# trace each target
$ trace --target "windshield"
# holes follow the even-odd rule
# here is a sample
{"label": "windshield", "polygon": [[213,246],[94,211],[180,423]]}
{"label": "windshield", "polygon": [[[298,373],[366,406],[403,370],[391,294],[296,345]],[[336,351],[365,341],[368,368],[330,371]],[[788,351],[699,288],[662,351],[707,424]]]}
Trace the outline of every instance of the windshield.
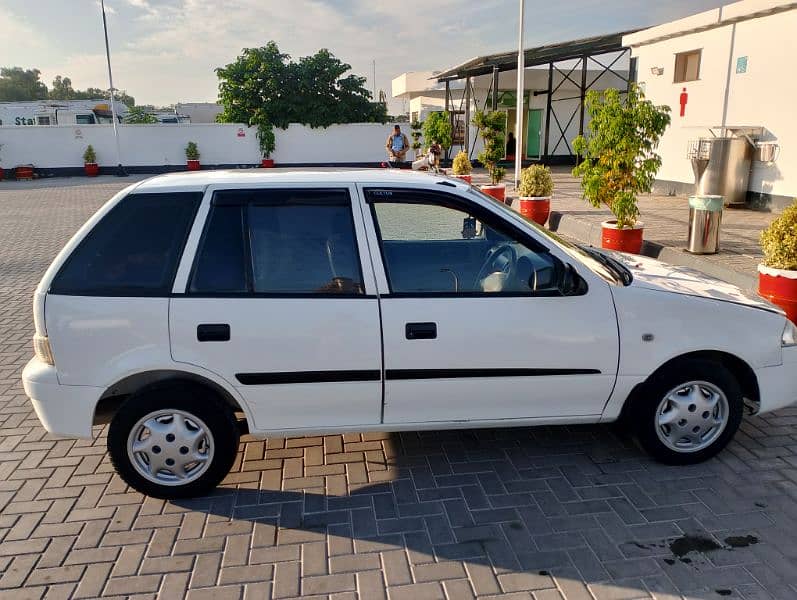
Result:
{"label": "windshield", "polygon": [[496,201],[493,197],[489,196],[474,186],[470,186],[469,191],[481,197],[489,200],[491,204],[511,218],[520,219],[533,226],[561,250],[605,280],[610,283],[628,285],[631,277],[630,273],[626,268],[616,261],[594,249],[574,244],[564,239],[555,233],[539,225],[535,222],[525,217],[507,205]]}

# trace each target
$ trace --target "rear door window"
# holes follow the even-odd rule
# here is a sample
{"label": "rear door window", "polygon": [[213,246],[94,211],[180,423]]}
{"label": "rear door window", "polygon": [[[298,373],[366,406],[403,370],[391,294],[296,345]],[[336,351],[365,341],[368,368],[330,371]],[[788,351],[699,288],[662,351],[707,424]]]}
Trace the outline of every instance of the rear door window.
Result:
{"label": "rear door window", "polygon": [[189,289],[189,293],[208,294],[245,293],[267,295],[364,294],[364,289],[349,194],[347,190],[268,189],[264,190],[232,190],[215,192],[211,212],[196,259]]}
{"label": "rear door window", "polygon": [[54,294],[102,296],[165,296],[169,294],[183,248],[202,196],[201,192],[173,192],[152,194],[131,194],[125,197],[100,220],[72,253],[54,279],[49,291]]}

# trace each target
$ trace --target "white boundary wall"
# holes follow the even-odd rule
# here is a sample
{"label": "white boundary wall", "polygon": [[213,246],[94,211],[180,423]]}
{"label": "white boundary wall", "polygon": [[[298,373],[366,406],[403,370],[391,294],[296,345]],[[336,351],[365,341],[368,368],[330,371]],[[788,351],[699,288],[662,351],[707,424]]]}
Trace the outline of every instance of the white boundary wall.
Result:
{"label": "white boundary wall", "polygon": [[[203,165],[236,165],[259,164],[260,158],[255,129],[237,124],[191,124],[159,125],[121,125],[119,131],[122,163],[127,166],[185,166],[185,146],[190,140],[197,143]],[[116,154],[112,125],[92,125],[88,126],[36,126],[0,127],[0,165],[8,169],[20,164],[32,164],[37,168],[56,168],[83,167],[83,151],[89,143],[95,148],[100,166],[115,166]],[[355,163],[384,161],[386,154],[384,146],[393,124],[340,124],[316,129],[292,123],[287,130],[275,129],[276,149],[271,157],[278,163]]]}

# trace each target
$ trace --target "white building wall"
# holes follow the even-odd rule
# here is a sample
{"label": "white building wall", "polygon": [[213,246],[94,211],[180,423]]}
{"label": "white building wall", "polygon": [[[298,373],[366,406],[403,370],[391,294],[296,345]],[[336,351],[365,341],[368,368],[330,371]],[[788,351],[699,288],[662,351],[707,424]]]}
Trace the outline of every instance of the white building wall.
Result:
{"label": "white building wall", "polygon": [[[792,76],[794,58],[797,54],[797,9],[721,25],[698,33],[676,34],[694,23],[706,27],[722,18],[732,18],[731,9],[739,12],[744,5],[761,4],[761,0],[748,0],[629,36],[626,41],[633,44],[662,35],[677,35],[669,39],[632,46],[632,52],[638,59],[638,81],[644,85],[646,97],[656,104],[665,104],[671,107],[672,123],[665,133],[659,148],[663,163],[657,179],[688,184],[695,182],[690,162],[686,157],[689,140],[709,135],[708,127],[722,125],[726,86],[728,82],[727,126],[758,126],[766,128],[765,140],[780,144],[780,155],[773,165],[754,162],[748,190],[784,196],[797,196],[797,122],[794,105],[797,94],[797,78]],[[702,48],[699,81],[673,83],[675,53]],[[679,98],[683,87],[687,88],[688,98],[685,117],[679,117]],[[737,57],[748,56],[747,73],[735,73]],[[665,70],[660,77],[651,73],[651,67],[660,67]]]}
{"label": "white building wall", "polygon": [[[236,165],[259,164],[260,158],[255,129],[236,124],[198,124],[160,125],[123,125],[119,127],[120,146],[123,164],[127,166],[176,166],[185,164],[185,147],[190,140],[197,143],[203,165]],[[103,167],[116,165],[116,150],[111,126],[93,125],[89,126],[48,126],[0,127],[0,165],[8,169],[21,164],[32,164],[38,168],[82,167],[82,155],[87,145],[92,144]],[[369,124],[338,125],[316,129],[293,123],[287,130],[275,129],[276,151],[271,155],[278,164],[313,163],[357,163],[382,161],[385,157],[385,141],[392,128],[391,124]]]}

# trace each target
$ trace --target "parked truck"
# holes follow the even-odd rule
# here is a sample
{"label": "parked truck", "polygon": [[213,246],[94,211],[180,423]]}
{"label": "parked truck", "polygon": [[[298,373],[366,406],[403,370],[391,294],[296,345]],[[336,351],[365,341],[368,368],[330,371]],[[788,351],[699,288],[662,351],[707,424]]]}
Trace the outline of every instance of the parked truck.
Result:
{"label": "parked truck", "polygon": [[[94,100],[50,101],[42,100],[38,101],[0,102],[0,126],[35,126],[111,124],[113,121],[110,101],[105,99]],[[116,112],[118,123],[122,121],[128,110],[127,106],[117,101],[116,106]]]}

